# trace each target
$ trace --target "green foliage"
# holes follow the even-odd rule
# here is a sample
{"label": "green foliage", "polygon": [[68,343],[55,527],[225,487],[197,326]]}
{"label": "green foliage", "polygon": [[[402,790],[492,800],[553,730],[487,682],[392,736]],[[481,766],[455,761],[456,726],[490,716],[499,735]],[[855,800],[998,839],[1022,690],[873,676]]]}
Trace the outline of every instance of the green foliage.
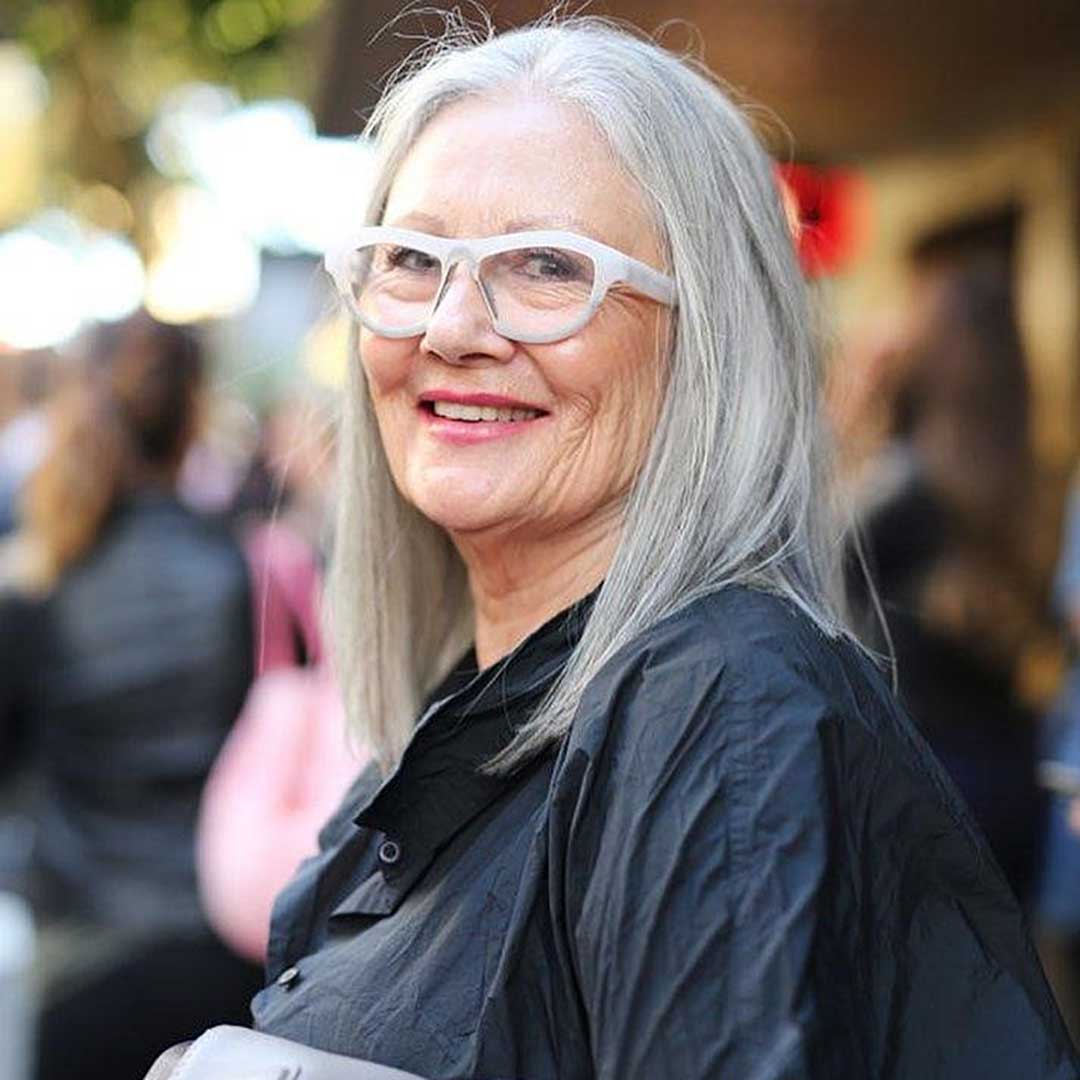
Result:
{"label": "green foliage", "polygon": [[122,24],[129,20],[138,0],[92,0],[89,5],[94,22],[101,24]]}
{"label": "green foliage", "polygon": [[[47,71],[78,60],[83,53],[98,51],[104,46],[113,52],[133,50],[148,60],[163,52],[171,60],[168,84],[185,72],[192,78],[211,78],[234,85],[243,94],[272,92],[302,95],[307,90],[302,29],[327,7],[325,0],[14,0],[1,28],[27,45]],[[251,58],[277,61],[261,72]]]}
{"label": "green foliage", "polygon": [[77,186],[103,182],[126,192],[146,170],[140,141],[163,96],[176,85],[196,80],[228,85],[246,100],[281,96],[308,100],[314,88],[314,67],[311,56],[312,35],[306,31],[328,5],[326,0],[4,0],[0,34],[12,36],[33,54],[49,81],[51,102],[48,129],[53,132],[46,167],[46,198],[56,197],[58,186],[72,181]]}

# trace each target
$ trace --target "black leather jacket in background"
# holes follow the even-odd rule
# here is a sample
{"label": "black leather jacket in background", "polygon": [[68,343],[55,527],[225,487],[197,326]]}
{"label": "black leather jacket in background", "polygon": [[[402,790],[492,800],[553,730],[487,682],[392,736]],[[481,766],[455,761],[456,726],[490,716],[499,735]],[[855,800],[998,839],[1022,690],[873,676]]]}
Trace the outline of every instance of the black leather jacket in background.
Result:
{"label": "black leather jacket in background", "polygon": [[67,571],[46,601],[32,604],[7,595],[0,603],[0,741],[8,765],[22,764],[27,774],[34,845],[29,862],[9,885],[28,893],[45,917],[69,916],[131,931],[181,930],[201,924],[194,872],[194,830],[199,797],[205,777],[243,701],[252,672],[251,602],[245,561],[233,541],[166,494],[146,493],[128,500],[114,512],[91,552]]}

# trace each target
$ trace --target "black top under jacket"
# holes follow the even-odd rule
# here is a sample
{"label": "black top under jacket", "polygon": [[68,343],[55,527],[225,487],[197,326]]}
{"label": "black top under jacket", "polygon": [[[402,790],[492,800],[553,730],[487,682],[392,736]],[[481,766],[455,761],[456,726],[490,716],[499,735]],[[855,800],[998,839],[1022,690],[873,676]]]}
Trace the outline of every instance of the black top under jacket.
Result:
{"label": "black top under jacket", "polygon": [[706,597],[653,627],[615,657],[587,688],[571,731],[559,747],[510,779],[476,772],[530,714],[579,639],[587,601],[541,627],[505,661],[478,675],[465,662],[433,697],[397,770],[381,787],[374,768],[364,773],[322,836],[321,849],[278,898],[272,926],[268,986],[253,1002],[257,1029],[326,1050],[392,1065],[425,1077],[515,1080],[857,1080],[1037,1080],[1080,1076],[1015,900],[957,795],[869,662],[851,644],[827,640],[800,612],[763,593],[731,588]]}

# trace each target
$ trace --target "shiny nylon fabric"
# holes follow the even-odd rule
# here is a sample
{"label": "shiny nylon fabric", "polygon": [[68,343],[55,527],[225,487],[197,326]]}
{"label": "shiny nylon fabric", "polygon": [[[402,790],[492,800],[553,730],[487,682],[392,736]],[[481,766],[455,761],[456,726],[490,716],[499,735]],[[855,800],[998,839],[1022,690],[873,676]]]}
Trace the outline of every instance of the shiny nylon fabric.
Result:
{"label": "shiny nylon fabric", "polygon": [[324,832],[321,853],[306,864],[275,906],[268,986],[253,1003],[257,1028],[324,1049],[403,1068],[424,1077],[794,1080],[798,1078],[1063,1078],[1080,1076],[1016,904],[960,800],[868,661],[848,644],[828,641],[781,600],[748,590],[728,589],[701,600],[642,635],[593,681],[564,745],[513,778],[483,778],[474,767],[500,748],[530,713],[571,652],[588,603],[549,622],[495,670],[476,675],[464,664],[434,697],[396,773],[384,783],[369,769]]}

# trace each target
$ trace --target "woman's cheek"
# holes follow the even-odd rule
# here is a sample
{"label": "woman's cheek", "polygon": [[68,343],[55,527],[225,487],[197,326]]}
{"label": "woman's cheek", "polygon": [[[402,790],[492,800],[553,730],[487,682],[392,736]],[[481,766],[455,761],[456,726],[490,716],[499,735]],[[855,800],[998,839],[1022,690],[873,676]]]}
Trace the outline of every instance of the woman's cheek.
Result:
{"label": "woman's cheek", "polygon": [[360,354],[371,392],[377,396],[386,394],[405,385],[409,379],[416,350],[415,340],[409,339],[403,340],[380,338],[365,332],[360,337]]}

